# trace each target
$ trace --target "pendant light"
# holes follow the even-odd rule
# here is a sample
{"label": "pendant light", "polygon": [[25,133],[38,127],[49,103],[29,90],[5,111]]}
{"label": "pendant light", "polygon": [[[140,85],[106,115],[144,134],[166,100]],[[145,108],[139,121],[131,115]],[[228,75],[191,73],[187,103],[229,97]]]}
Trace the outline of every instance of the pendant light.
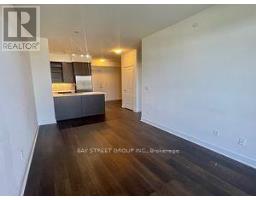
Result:
{"label": "pendant light", "polygon": [[91,62],[91,57],[89,53],[88,48],[87,35],[86,30],[85,28],[83,32],[84,38],[85,52],[85,57],[87,60],[87,61]]}

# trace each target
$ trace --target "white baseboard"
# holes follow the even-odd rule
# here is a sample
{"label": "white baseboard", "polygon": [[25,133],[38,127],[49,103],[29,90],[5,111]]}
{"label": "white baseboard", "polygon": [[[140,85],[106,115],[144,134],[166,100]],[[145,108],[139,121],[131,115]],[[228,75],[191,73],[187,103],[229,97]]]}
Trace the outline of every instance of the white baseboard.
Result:
{"label": "white baseboard", "polygon": [[56,124],[57,123],[56,118],[55,120],[41,123],[38,123],[39,126],[43,125],[47,125]]}
{"label": "white baseboard", "polygon": [[194,137],[188,136],[188,134],[182,133],[179,131],[174,130],[160,125],[150,121],[144,118],[142,118],[141,121],[148,124],[165,131],[169,133],[177,136],[191,142],[204,147],[213,151],[217,153],[221,154],[246,165],[256,169],[256,160],[250,158],[244,155],[238,154],[229,150],[225,148],[216,146],[204,141]]}
{"label": "white baseboard", "polygon": [[139,108],[135,109],[134,108],[134,112],[138,113],[141,112],[141,109],[137,109]]}
{"label": "white baseboard", "polygon": [[39,125],[36,130],[36,131],[32,147],[30,154],[28,163],[27,164],[25,174],[23,180],[22,186],[20,192],[20,196],[23,196],[25,191],[27,181],[28,177],[31,164],[33,156],[36,143],[38,135],[39,129]]}

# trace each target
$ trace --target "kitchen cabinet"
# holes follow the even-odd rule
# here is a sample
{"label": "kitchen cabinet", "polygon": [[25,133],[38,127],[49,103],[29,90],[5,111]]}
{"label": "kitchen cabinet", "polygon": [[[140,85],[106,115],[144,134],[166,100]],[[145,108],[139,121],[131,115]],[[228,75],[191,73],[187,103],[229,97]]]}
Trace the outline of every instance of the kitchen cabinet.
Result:
{"label": "kitchen cabinet", "polygon": [[65,96],[61,97],[56,97],[54,98],[55,112],[56,119],[57,121],[62,120],[76,118],[82,117],[83,113],[81,107],[81,96]]}
{"label": "kitchen cabinet", "polygon": [[68,62],[50,62],[51,70],[52,83],[75,83],[73,67],[73,64]]}
{"label": "kitchen cabinet", "polygon": [[90,63],[74,62],[73,63],[74,74],[75,76],[77,75],[84,76],[91,75],[91,65]]}
{"label": "kitchen cabinet", "polygon": [[73,68],[73,64],[72,63],[64,62],[62,64],[63,80],[64,83],[75,83],[74,76]]}
{"label": "kitchen cabinet", "polygon": [[77,95],[77,94],[64,96],[58,96],[54,97],[55,112],[56,120],[59,121],[63,120],[72,119],[90,116],[96,115],[100,115],[105,114],[105,94],[88,94],[84,93],[84,95]]}
{"label": "kitchen cabinet", "polygon": [[50,63],[51,69],[50,67],[51,71],[51,75],[52,81],[54,83],[59,83],[63,82],[63,75],[62,66],[62,62],[52,62]]}
{"label": "kitchen cabinet", "polygon": [[89,116],[103,114],[105,113],[105,98],[104,94],[100,94],[102,95],[88,95],[82,96],[82,101],[83,115],[85,116]]}

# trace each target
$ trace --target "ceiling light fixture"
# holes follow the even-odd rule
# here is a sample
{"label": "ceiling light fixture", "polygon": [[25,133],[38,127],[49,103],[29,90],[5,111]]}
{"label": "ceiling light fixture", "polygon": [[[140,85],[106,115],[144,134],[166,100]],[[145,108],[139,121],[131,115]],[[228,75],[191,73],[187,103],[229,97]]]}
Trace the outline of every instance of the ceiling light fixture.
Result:
{"label": "ceiling light fixture", "polygon": [[89,59],[92,57],[88,54],[88,53],[84,56]]}
{"label": "ceiling light fixture", "polygon": [[72,55],[73,57],[77,55],[73,53]]}
{"label": "ceiling light fixture", "polygon": [[[84,39],[85,51],[85,56],[87,61],[90,62],[91,62],[91,57],[88,50],[87,34],[86,29],[85,28],[83,32],[84,35]],[[83,56],[84,58],[84,55]]]}
{"label": "ceiling light fixture", "polygon": [[82,54],[79,56],[84,57],[84,55]]}
{"label": "ceiling light fixture", "polygon": [[99,62],[105,62],[105,59],[103,58],[99,60],[101,61]]}
{"label": "ceiling light fixture", "polygon": [[123,50],[124,49],[118,48],[116,49],[111,50],[114,52],[114,53],[119,55],[122,54]]}

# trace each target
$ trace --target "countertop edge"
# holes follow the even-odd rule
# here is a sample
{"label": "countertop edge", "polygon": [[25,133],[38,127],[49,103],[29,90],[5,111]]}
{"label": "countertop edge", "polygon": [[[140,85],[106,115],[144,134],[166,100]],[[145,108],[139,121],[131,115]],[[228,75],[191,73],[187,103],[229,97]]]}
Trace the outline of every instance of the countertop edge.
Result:
{"label": "countertop edge", "polygon": [[54,99],[55,98],[60,97],[77,96],[82,96],[97,95],[106,95],[106,93],[102,92],[82,92],[80,93],[74,93],[60,94],[53,94]]}

